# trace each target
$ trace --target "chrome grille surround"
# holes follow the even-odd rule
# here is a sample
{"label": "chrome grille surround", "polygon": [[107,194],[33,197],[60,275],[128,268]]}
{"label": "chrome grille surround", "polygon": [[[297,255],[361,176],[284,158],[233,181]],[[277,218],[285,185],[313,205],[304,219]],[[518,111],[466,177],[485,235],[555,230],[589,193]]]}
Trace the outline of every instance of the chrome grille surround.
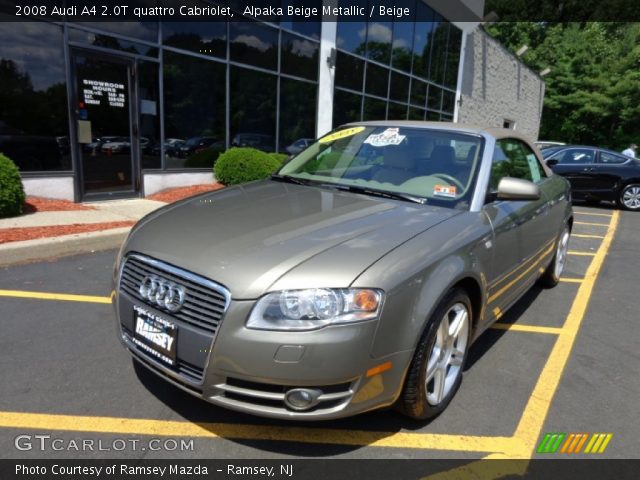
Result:
{"label": "chrome grille surround", "polygon": [[[210,280],[177,267],[144,255],[134,253],[130,253],[123,259],[118,278],[118,289],[145,304],[166,312],[174,318],[191,326],[215,336],[222,320],[229,306],[231,295],[226,288]],[[180,285],[185,288],[185,296],[184,303],[179,311],[174,312],[156,303],[152,303],[140,294],[140,286],[145,278],[152,275]]]}

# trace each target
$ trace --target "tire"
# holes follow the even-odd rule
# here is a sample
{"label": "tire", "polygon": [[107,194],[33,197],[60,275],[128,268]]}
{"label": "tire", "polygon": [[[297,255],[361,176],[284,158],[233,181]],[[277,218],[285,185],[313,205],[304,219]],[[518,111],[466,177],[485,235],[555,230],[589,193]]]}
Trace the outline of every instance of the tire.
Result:
{"label": "tire", "polygon": [[[424,420],[433,418],[441,413],[453,398],[461,383],[471,337],[472,314],[471,303],[465,291],[461,289],[453,289],[446,294],[431,317],[415,351],[405,382],[403,390],[396,406],[401,413],[415,420]],[[454,325],[458,326],[457,333],[446,338],[445,331],[449,336]],[[429,368],[431,378],[427,381]]]}
{"label": "tire", "polygon": [[629,184],[624,186],[620,191],[617,202],[619,208],[621,208],[632,211],[640,211],[640,184]]}
{"label": "tire", "polygon": [[570,236],[570,229],[568,225],[565,225],[561,234],[558,239],[556,246],[556,251],[551,262],[539,280],[541,285],[546,288],[553,288],[558,284],[566,262],[568,247]]}

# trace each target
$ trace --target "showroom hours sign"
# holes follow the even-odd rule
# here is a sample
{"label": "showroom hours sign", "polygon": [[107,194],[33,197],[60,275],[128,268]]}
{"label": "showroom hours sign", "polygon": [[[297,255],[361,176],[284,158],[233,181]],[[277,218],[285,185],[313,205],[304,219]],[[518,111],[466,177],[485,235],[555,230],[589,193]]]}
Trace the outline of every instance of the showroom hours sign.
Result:
{"label": "showroom hours sign", "polygon": [[125,108],[125,85],[119,83],[115,83],[96,80],[83,79],[82,91],[85,104],[100,106],[105,104],[111,107]]}

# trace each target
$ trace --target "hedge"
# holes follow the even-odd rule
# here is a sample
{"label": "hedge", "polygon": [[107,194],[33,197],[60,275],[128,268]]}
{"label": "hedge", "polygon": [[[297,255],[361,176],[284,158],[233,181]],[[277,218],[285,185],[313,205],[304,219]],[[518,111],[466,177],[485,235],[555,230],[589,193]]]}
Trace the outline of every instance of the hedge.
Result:
{"label": "hedge", "polygon": [[25,199],[25,195],[22,182],[20,175],[19,170],[12,160],[0,153],[0,218],[20,215],[23,210],[23,206]]}
{"label": "hedge", "polygon": [[265,178],[282,166],[281,161],[268,154],[256,149],[244,147],[234,147],[221,154],[214,166],[214,171],[216,180],[226,185],[233,185],[261,179]]}

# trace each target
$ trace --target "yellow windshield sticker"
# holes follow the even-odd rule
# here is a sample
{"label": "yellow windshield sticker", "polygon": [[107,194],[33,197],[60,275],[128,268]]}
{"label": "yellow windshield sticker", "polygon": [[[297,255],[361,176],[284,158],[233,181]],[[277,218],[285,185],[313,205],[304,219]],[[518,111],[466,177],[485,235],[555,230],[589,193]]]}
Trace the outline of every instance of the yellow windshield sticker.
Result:
{"label": "yellow windshield sticker", "polygon": [[321,143],[329,143],[334,141],[340,139],[352,136],[366,129],[364,126],[359,126],[357,127],[353,127],[337,131],[324,137],[318,140]]}

